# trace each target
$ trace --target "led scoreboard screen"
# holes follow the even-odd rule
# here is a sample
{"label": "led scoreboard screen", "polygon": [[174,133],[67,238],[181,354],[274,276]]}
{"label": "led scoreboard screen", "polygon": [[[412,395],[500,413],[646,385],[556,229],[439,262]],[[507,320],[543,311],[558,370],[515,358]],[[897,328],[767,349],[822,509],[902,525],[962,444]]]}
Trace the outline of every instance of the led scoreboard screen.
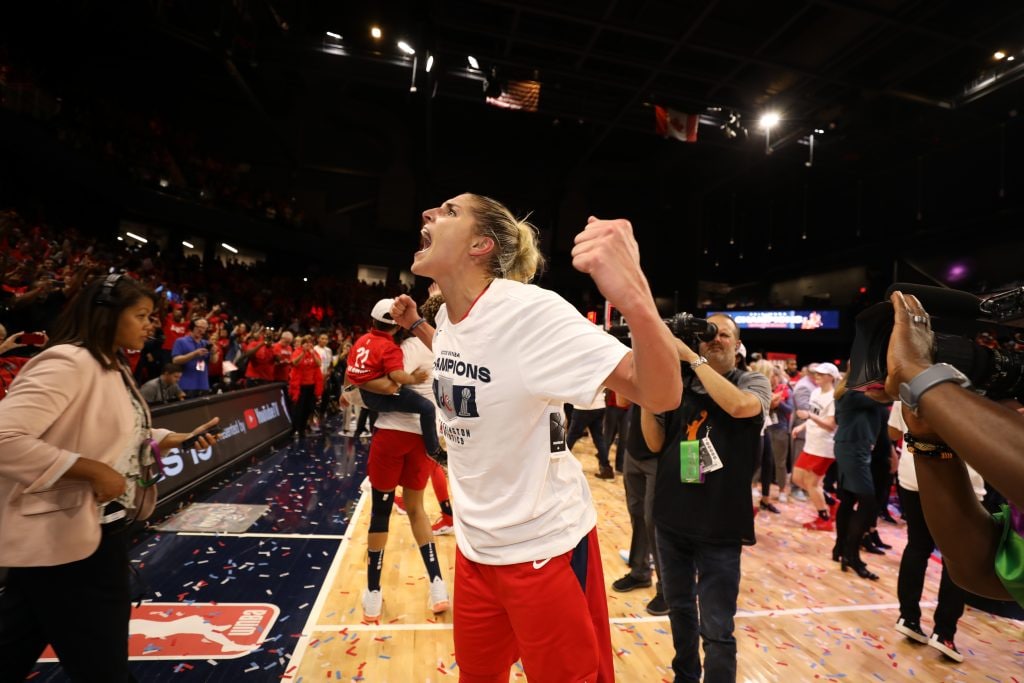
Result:
{"label": "led scoreboard screen", "polygon": [[731,316],[736,322],[740,329],[783,330],[832,330],[839,329],[839,310],[754,310],[752,311],[708,311],[707,316],[722,314]]}

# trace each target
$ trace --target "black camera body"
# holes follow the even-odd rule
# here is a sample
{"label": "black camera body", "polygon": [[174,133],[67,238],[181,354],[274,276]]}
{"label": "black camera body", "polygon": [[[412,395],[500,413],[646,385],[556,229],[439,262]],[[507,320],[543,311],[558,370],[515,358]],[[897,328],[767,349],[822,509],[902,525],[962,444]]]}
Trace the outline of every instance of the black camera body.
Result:
{"label": "black camera body", "polygon": [[[886,300],[895,290],[916,296],[929,314],[934,335],[933,361],[951,364],[967,376],[977,392],[995,400],[1014,398],[1024,401],[1024,333],[1007,327],[1006,323],[1024,318],[1024,288],[1004,292],[982,300],[968,292],[896,282],[887,291]],[[849,385],[850,389],[865,390],[883,387],[887,373],[886,355],[894,323],[894,310],[891,303],[887,300],[870,307],[858,315],[855,322],[855,336],[851,352]],[[1009,342],[999,343],[998,337],[1009,337]]]}
{"label": "black camera body", "polygon": [[696,351],[700,342],[709,342],[715,339],[718,333],[718,328],[716,324],[705,319],[699,318],[690,313],[682,312],[664,320],[672,334],[684,342],[692,349]]}

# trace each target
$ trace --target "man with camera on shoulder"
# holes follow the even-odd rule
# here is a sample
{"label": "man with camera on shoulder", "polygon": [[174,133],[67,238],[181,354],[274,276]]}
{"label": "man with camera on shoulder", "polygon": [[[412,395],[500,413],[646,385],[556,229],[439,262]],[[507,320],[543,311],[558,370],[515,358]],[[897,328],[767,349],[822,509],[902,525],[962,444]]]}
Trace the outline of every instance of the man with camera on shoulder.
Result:
{"label": "man with camera on shoulder", "polygon": [[736,643],[733,633],[740,578],[741,547],[755,543],[750,482],[758,459],[762,425],[771,401],[771,387],[766,376],[736,368],[736,353],[740,346],[739,329],[728,315],[713,315],[702,334],[688,345],[674,328],[684,384],[681,406],[672,412],[658,415],[642,410],[641,427],[646,447],[659,455],[654,498],[654,517],[664,596],[668,604],[675,654],[672,665],[676,681],[700,681],[702,668],[698,648],[699,637],[704,640],[704,681],[710,683],[733,682],[736,677]]}
{"label": "man with camera on shoulder", "polygon": [[[886,393],[901,400],[906,427],[905,450],[913,454],[922,508],[928,526],[954,582],[972,593],[998,599],[1013,599],[1024,606],[1024,464],[1024,423],[1019,402],[1013,403],[1017,410],[971,391],[969,379],[951,365],[933,362],[936,347],[930,317],[917,297],[894,290],[891,297],[894,320],[886,358]],[[973,490],[965,463],[974,468],[987,481],[995,485],[1011,504],[993,516],[982,507]]]}

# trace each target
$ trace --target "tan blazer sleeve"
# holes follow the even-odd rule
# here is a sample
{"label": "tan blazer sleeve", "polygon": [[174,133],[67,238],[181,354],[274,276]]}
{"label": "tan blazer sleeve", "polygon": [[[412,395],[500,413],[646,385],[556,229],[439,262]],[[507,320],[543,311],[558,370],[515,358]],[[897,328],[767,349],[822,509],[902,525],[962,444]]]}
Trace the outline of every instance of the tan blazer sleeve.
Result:
{"label": "tan blazer sleeve", "polygon": [[57,349],[50,349],[42,353],[26,365],[13,384],[10,391],[0,404],[0,477],[17,481],[26,487],[26,493],[49,488],[71,467],[79,455],[45,442],[40,438],[54,422],[69,406],[82,388],[82,371],[69,356]]}

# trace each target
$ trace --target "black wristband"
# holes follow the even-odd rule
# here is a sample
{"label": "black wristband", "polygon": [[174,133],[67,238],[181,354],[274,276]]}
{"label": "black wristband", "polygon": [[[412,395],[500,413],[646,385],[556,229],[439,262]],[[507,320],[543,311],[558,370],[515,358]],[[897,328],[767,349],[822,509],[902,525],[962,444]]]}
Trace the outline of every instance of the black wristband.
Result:
{"label": "black wristband", "polygon": [[941,459],[945,460],[957,457],[954,451],[946,443],[932,443],[920,441],[913,437],[913,435],[908,432],[904,434],[904,444],[907,451],[931,458]]}
{"label": "black wristband", "polygon": [[425,323],[426,322],[425,318],[421,317],[408,328],[410,332],[414,331],[417,327]]}

